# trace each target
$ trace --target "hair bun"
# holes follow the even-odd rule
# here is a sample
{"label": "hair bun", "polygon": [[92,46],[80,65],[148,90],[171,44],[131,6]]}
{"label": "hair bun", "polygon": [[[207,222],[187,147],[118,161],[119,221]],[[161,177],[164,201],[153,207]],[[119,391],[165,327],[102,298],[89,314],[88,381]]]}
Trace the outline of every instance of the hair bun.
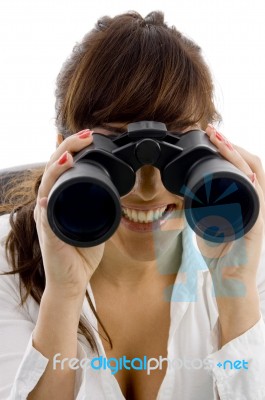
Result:
{"label": "hair bun", "polygon": [[163,26],[165,25],[164,18],[164,13],[160,11],[154,11],[150,13],[144,18],[145,23],[147,24],[154,25]]}
{"label": "hair bun", "polygon": [[100,18],[95,25],[96,32],[97,31],[103,31],[107,28],[108,28],[112,21],[113,20],[109,17],[107,16],[103,16],[105,17]]}

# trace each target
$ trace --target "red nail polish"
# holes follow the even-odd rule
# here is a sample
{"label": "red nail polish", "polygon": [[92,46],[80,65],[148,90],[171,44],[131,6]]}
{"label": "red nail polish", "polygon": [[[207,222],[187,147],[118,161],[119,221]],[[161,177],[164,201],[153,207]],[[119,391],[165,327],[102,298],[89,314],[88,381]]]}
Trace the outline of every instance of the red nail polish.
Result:
{"label": "red nail polish", "polygon": [[253,184],[255,182],[256,178],[256,174],[254,173],[253,173],[250,178]]}
{"label": "red nail polish", "polygon": [[215,136],[218,140],[223,142],[224,140],[223,136],[218,132],[216,130],[215,135]]}
{"label": "red nail polish", "polygon": [[93,133],[93,131],[86,129],[84,130],[83,130],[77,133],[77,136],[82,139],[87,138]]}
{"label": "red nail polish", "polygon": [[61,165],[62,165],[66,163],[68,159],[68,153],[66,150],[65,154],[64,152],[60,158],[59,157],[58,164]]}

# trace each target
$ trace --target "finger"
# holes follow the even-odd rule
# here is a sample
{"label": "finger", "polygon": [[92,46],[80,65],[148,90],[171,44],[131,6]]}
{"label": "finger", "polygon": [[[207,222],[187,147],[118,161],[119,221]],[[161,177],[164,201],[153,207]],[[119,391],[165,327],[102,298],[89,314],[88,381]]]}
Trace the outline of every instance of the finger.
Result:
{"label": "finger", "polygon": [[[256,174],[257,180],[265,196],[265,174],[262,163],[261,159],[257,156],[249,152],[245,149],[237,145],[232,145],[235,150],[236,150],[235,155],[237,154],[240,155],[247,165],[248,165],[247,170],[243,171],[249,176],[250,174],[246,171],[249,171],[249,169]],[[213,131],[216,132],[215,128],[211,125],[209,124],[206,130],[207,135],[210,137],[213,135]],[[225,138],[226,142],[229,142],[225,137],[224,135],[221,135]]]}
{"label": "finger", "polygon": [[[39,189],[38,194],[38,198],[47,197],[54,183],[63,172],[67,169],[73,166],[73,161],[72,154],[76,153],[86,147],[90,145],[93,141],[93,137],[92,135],[93,131],[87,129],[82,131],[81,131],[76,134],[72,135],[63,141],[51,157],[49,161],[46,165],[45,169]],[[59,168],[60,165],[63,168]]]}
{"label": "finger", "polygon": [[255,172],[258,181],[265,195],[265,174],[262,163],[261,159],[257,156],[249,152],[241,147],[237,145],[234,145],[235,148],[247,162],[253,172]]}
{"label": "finger", "polygon": [[211,142],[216,146],[218,150],[221,155],[249,177],[252,177],[253,172],[250,166],[247,162],[231,143],[219,132],[218,133],[214,127],[208,126],[206,130],[206,134],[207,134]]}
{"label": "finger", "polygon": [[260,210],[263,221],[265,221],[265,197],[264,192],[255,174],[253,184],[255,188],[257,193],[258,193],[260,204]]}
{"label": "finger", "polygon": [[259,198],[260,204],[260,208],[261,218],[264,222],[265,214],[265,175],[262,166],[262,164],[257,157],[238,146],[233,145],[221,134],[212,126],[208,125],[206,132],[211,141],[218,149],[221,155],[243,172],[249,177],[252,183],[255,188]]}
{"label": "finger", "polygon": [[70,136],[63,141],[52,155],[50,159],[46,165],[45,171],[58,159],[67,151],[72,154],[79,152],[81,150],[85,147],[89,145],[93,142],[93,138],[92,133],[94,132],[88,129],[86,129]]}
{"label": "finger", "polygon": [[42,245],[46,245],[46,247],[51,245],[54,251],[55,246],[57,246],[57,250],[60,250],[64,245],[65,247],[65,243],[60,240],[55,234],[51,228],[49,222],[48,223],[47,211],[47,207],[48,201],[47,197],[43,197],[38,200],[38,209],[39,209],[38,213],[37,228],[39,240]]}
{"label": "finger", "polygon": [[[38,202],[43,198],[47,198],[55,182],[66,170],[70,169],[73,165],[73,158],[71,154],[67,151],[65,151],[60,157],[49,166],[43,175],[41,183],[39,187],[37,201]],[[39,203],[40,206],[44,206],[44,204]]]}

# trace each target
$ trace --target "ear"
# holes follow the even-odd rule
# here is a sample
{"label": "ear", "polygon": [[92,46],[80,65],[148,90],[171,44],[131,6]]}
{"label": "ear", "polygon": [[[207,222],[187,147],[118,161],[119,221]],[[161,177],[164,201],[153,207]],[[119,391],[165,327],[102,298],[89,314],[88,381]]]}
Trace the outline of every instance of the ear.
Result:
{"label": "ear", "polygon": [[64,139],[62,134],[58,133],[57,134],[56,147],[57,147],[62,143]]}

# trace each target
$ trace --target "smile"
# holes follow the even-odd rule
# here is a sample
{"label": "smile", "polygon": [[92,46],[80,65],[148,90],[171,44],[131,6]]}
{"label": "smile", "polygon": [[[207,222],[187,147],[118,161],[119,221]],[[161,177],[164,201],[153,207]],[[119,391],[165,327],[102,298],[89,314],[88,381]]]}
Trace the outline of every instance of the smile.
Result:
{"label": "smile", "polygon": [[156,222],[166,217],[168,213],[170,213],[176,208],[176,204],[170,204],[151,210],[141,210],[131,209],[133,208],[122,207],[122,213],[124,218],[128,220],[136,223],[147,224],[154,222]]}

